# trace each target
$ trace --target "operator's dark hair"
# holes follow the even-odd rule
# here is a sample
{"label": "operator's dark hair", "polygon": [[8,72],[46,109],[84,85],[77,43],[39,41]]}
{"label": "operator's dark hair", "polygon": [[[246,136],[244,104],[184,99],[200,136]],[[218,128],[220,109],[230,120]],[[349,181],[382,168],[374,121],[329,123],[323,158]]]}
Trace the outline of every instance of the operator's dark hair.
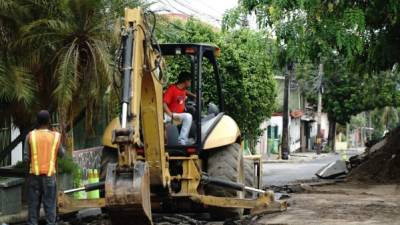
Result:
{"label": "operator's dark hair", "polygon": [[46,125],[48,125],[50,122],[50,115],[48,111],[46,110],[42,110],[38,112],[37,117],[37,122],[39,126]]}
{"label": "operator's dark hair", "polygon": [[187,72],[188,71],[184,71],[179,74],[177,83],[182,83],[186,81],[190,81],[191,79],[191,73]]}

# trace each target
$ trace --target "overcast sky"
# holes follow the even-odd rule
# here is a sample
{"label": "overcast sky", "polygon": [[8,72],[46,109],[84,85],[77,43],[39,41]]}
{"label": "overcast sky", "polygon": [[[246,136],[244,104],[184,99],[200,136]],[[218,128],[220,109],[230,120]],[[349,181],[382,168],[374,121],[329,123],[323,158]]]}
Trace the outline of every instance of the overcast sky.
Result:
{"label": "overcast sky", "polygon": [[156,11],[161,10],[166,10],[170,12],[185,14],[191,16],[193,16],[202,20],[210,23],[216,26],[220,26],[224,12],[229,9],[233,8],[238,5],[237,0],[154,0],[155,4],[151,8]]}

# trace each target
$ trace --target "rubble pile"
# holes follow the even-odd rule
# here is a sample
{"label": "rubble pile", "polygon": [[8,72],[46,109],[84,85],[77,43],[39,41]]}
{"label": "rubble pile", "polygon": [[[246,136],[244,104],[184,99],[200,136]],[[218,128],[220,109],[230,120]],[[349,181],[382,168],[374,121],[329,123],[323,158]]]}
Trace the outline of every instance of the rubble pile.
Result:
{"label": "rubble pile", "polygon": [[[153,216],[153,221],[155,225],[205,225],[210,223],[200,218],[196,218],[199,216],[176,214],[157,214]],[[65,219],[57,224],[62,225],[112,225],[112,224],[107,214],[99,214],[101,215],[90,216],[83,218],[78,218],[79,216],[72,215],[68,218],[63,218]]]}
{"label": "rubble pile", "polygon": [[[400,128],[397,128],[388,135],[383,142],[378,143],[366,150],[367,157],[364,158],[357,167],[352,170],[348,176],[349,180],[354,181],[369,183],[400,183]],[[374,149],[373,152],[369,150]]]}

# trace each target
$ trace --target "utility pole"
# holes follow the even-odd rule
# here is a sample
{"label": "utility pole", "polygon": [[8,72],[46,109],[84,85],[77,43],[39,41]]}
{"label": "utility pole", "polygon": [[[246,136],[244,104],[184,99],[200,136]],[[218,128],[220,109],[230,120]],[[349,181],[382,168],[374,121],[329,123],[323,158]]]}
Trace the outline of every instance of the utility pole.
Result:
{"label": "utility pole", "polygon": [[291,75],[293,68],[293,63],[289,63],[287,66],[285,73],[284,91],[283,106],[283,125],[282,136],[281,155],[281,159],[286,160],[288,160],[290,151],[289,148],[289,105],[290,87],[290,83]]}
{"label": "utility pole", "polygon": [[322,137],[323,139],[321,132],[321,123],[322,105],[322,91],[323,69],[323,65],[321,62],[319,65],[319,70],[318,74],[319,78],[318,97],[317,120],[317,148],[316,150],[317,154],[320,154],[322,149]]}

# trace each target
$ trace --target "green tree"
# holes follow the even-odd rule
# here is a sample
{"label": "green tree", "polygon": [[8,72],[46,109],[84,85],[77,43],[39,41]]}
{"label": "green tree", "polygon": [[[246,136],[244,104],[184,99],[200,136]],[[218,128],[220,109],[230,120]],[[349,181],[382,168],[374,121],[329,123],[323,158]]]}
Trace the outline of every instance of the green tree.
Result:
{"label": "green tree", "polygon": [[[223,92],[225,99],[225,111],[237,121],[245,138],[249,139],[254,145],[261,132],[259,128],[261,123],[270,117],[275,105],[276,91],[271,65],[272,57],[267,46],[273,41],[267,37],[265,33],[252,31],[246,28],[234,30],[227,32],[220,32],[208,25],[190,18],[187,22],[164,22],[163,26],[158,26],[159,42],[197,42],[217,44],[221,49],[221,55],[218,59],[220,70],[223,80]],[[204,84],[203,97],[208,101],[215,98],[215,83],[208,67],[204,72]],[[172,61],[167,61],[168,70],[172,81],[177,72],[182,69],[179,63]]]}
{"label": "green tree", "polygon": [[[363,111],[398,104],[398,73],[395,65],[399,62],[398,42],[394,41],[399,31],[399,16],[400,2],[391,0],[383,1],[374,0],[366,2],[358,1],[308,1],[270,0],[266,1],[252,0],[241,0],[242,7],[256,13],[260,27],[270,30],[276,34],[281,52],[278,56],[282,62],[295,61],[298,68],[314,68],[300,74],[299,78],[311,102],[315,102],[316,94],[316,84],[322,83],[325,91],[323,95],[323,105],[324,111],[328,112],[331,122],[347,123],[350,119],[351,115],[355,115]],[[315,69],[319,63],[324,63],[324,77],[319,77]]]}
{"label": "green tree", "polygon": [[271,115],[275,107],[276,91],[276,85],[272,71],[271,58],[268,47],[271,42],[262,32],[256,32],[246,29],[231,31],[226,33],[220,43],[222,51],[220,63],[222,72],[224,79],[226,110],[239,123],[245,138],[247,138],[254,147],[256,141],[263,131],[259,129],[261,123],[268,119]]}
{"label": "green tree", "polygon": [[2,0],[0,5],[0,84],[3,88],[0,92],[0,101],[2,105],[0,112],[1,118],[11,118],[18,127],[30,127],[36,111],[42,108],[49,108],[61,114],[61,122],[64,127],[66,122],[72,119],[82,108],[86,108],[86,125],[90,127],[96,113],[111,82],[111,76],[114,65],[115,51],[118,46],[118,35],[113,35],[115,28],[119,29],[118,19],[123,15],[123,7],[133,7],[144,4],[140,1],[118,0],[111,1],[99,0],[64,0],[58,1]]}

